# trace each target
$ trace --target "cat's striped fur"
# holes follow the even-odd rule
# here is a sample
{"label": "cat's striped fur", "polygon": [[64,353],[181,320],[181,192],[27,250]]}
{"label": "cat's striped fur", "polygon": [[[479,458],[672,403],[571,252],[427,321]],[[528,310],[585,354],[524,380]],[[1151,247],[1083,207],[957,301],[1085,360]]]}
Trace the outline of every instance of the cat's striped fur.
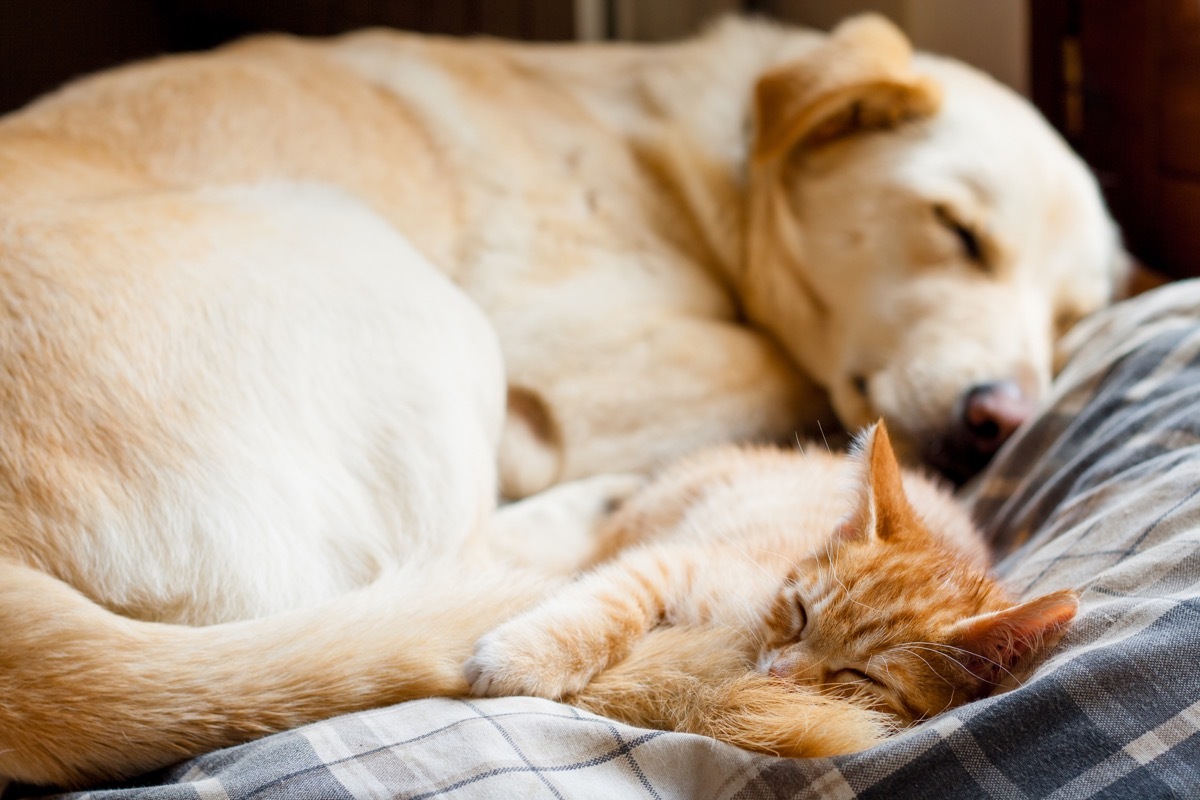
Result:
{"label": "cat's striped fur", "polygon": [[1078,608],[1075,594],[1067,589],[1018,604],[988,572],[985,545],[952,497],[920,474],[900,472],[882,422],[866,436],[855,457],[767,448],[727,448],[706,452],[670,470],[616,514],[609,532],[615,542],[641,542],[482,638],[466,672],[479,694],[531,694],[567,700],[630,722],[709,734],[763,751],[796,756],[830,755],[871,746],[890,731],[983,696],[1022,671],[1060,637]]}

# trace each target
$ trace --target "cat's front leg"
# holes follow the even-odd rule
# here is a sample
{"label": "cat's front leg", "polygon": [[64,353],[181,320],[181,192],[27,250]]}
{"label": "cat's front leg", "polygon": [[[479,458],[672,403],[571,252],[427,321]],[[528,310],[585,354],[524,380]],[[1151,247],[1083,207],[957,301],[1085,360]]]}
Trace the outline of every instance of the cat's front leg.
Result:
{"label": "cat's front leg", "polygon": [[590,573],[556,593],[531,610],[494,629],[477,642],[474,654],[465,665],[465,676],[474,694],[482,696],[529,695],[557,699],[580,691],[596,675],[625,656],[648,631],[669,617],[676,597],[686,592],[694,571],[688,549],[667,546],[642,548],[628,553]]}

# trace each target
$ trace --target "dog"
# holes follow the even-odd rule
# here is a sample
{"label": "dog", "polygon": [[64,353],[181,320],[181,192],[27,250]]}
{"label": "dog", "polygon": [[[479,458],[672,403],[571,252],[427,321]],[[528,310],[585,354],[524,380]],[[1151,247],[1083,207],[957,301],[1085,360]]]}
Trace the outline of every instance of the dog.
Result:
{"label": "dog", "polygon": [[[966,475],[1026,418],[1050,380],[1054,333],[1110,299],[1123,262],[1118,238],[1088,171],[1024,102],[963,65],[913,53],[900,33],[878,17],[860,17],[825,35],[736,18],[679,45],[528,46],[370,31],[321,42],[269,37],[121,68],[77,82],[0,121],[0,695],[0,777],[60,785],[133,774],[194,753],[352,709],[464,689],[459,667],[476,635],[535,599],[475,564],[504,560],[554,582],[594,557],[593,521],[652,465],[714,441],[787,438],[832,412],[850,430],[881,415],[909,453]],[[561,520],[568,540],[534,548],[520,533]],[[462,618],[484,593],[495,617]],[[529,500],[496,510],[496,493]]]}
{"label": "dog", "polygon": [[210,54],[159,60],[82,81],[9,120],[4,145],[13,160],[41,160],[52,145],[109,153],[109,168],[154,185],[189,186],[303,179],[339,186],[373,207],[482,306],[500,336],[508,377],[508,413],[500,452],[500,476],[506,497],[525,497],[559,482],[598,473],[642,470],[698,446],[736,439],[787,439],[819,420],[853,430],[884,416],[901,451],[961,479],[971,474],[1030,413],[1050,382],[1054,335],[1110,298],[1123,265],[1119,241],[1090,173],[1026,103],[988,78],[956,62],[912,53],[903,35],[879,17],[853,19],[829,36],[733,18],[695,40],[669,46],[527,46],[371,31],[324,42],[258,38]]}

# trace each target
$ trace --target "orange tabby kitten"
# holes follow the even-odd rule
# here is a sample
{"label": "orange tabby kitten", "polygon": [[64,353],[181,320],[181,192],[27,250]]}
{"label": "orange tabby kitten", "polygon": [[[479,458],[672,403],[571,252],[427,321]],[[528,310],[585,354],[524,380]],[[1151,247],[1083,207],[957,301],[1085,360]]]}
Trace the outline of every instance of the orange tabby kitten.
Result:
{"label": "orange tabby kitten", "polygon": [[1056,642],[1077,610],[1075,593],[1062,591],[1015,604],[987,572],[986,548],[966,515],[944,491],[920,475],[899,470],[882,422],[865,436],[853,457],[762,448],[726,448],[702,454],[675,467],[616,512],[608,532],[617,556],[480,639],[465,672],[474,693],[484,695],[529,694],[567,701],[634,724],[706,734],[760,751],[792,756],[832,755],[869,747],[895,729],[985,695]]}

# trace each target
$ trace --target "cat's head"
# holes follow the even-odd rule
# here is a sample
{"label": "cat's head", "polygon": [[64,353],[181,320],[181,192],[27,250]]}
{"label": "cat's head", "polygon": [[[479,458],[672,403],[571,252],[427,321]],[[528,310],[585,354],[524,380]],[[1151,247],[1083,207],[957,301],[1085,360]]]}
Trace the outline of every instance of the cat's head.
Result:
{"label": "cat's head", "polygon": [[901,474],[882,421],[861,439],[857,454],[860,473],[855,508],[832,535],[827,549],[793,571],[770,612],[760,667],[777,677],[820,688],[829,693],[856,698],[908,724],[984,696],[1015,675],[1061,638],[1079,606],[1074,591],[1060,591],[1020,603],[1014,602],[980,564],[928,528],[923,515],[905,494]]}

